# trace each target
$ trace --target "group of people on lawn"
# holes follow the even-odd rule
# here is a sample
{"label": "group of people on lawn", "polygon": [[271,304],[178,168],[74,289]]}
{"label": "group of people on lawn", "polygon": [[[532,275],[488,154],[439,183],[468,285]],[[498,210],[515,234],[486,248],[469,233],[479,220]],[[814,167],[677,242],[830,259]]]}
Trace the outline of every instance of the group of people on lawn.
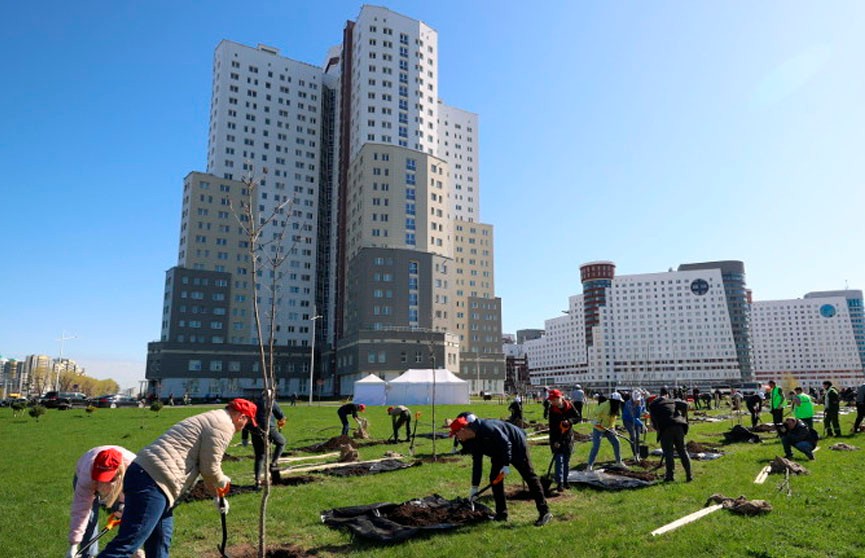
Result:
{"label": "group of people on lawn", "polygon": [[[280,432],[286,420],[278,404],[265,392],[257,402],[234,398],[224,408],[205,412],[180,421],[136,455],[120,446],[108,445],[96,447],[85,453],[76,463],[67,558],[82,556],[125,557],[144,554],[149,558],[167,558],[173,531],[173,509],[180,496],[191,488],[200,475],[214,496],[219,513],[228,513],[227,495],[232,481],[222,471],[221,461],[234,434],[245,430],[251,435],[256,456],[254,468],[256,483],[260,484],[264,454],[272,443],[275,463],[286,443]],[[684,442],[688,429],[688,404],[663,388],[654,396],[643,390],[599,396],[592,418],[592,445],[585,470],[593,472],[603,438],[610,442],[616,459],[610,468],[625,468],[615,423],[621,417],[636,459],[641,435],[647,431],[644,421],[649,418],[663,450],[666,482],[674,481],[674,454],[679,456],[688,482],[692,480],[691,462]],[[484,456],[491,459],[489,479],[495,503],[495,521],[507,521],[508,514],[503,481],[512,466],[526,482],[539,514],[534,525],[543,526],[553,519],[539,478],[532,468],[525,431],[508,421],[479,418],[467,411],[448,423],[451,434],[473,458],[470,500],[480,492]],[[577,385],[568,398],[558,389],[547,390],[543,416],[548,420],[554,479],[558,492],[567,489],[574,438],[574,426],[583,421],[584,391]],[[788,395],[793,416],[784,417],[788,400],[773,380],[764,394],[787,459],[795,448],[812,460],[818,436],[813,427],[813,399],[799,387]],[[101,506],[121,522],[117,536],[97,555],[97,544],[82,548],[96,536],[98,512]],[[824,422],[827,435],[841,436],[838,415],[840,403],[837,389],[828,381],[824,383]],[[392,420],[394,442],[399,440],[399,430],[404,426],[408,440],[412,413],[403,405],[386,409]],[[344,435],[348,433],[348,415],[356,419],[367,408],[362,404],[349,403],[337,409]],[[865,414],[865,382],[856,391],[857,414],[852,431],[858,432]],[[764,399],[760,393],[744,400],[752,416],[759,415]],[[516,399],[510,408],[512,415],[522,417],[521,400]]]}

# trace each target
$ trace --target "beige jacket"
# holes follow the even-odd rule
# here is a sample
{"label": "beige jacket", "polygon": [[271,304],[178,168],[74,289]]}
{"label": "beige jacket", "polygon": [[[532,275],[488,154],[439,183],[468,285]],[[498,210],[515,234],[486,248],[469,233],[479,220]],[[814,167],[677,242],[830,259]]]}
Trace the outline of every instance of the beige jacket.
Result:
{"label": "beige jacket", "polygon": [[219,409],[193,416],[174,425],[159,438],[139,452],[135,460],[151,477],[166,495],[171,507],[180,495],[192,487],[200,474],[210,489],[225,486],[230,480],[221,470],[221,462],[226,449],[235,433],[235,427],[227,410]]}

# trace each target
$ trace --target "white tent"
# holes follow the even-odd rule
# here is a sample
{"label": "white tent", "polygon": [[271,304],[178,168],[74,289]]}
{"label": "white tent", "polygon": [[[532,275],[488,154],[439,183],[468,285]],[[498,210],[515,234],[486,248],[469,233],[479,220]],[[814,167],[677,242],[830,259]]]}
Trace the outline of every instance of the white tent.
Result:
{"label": "white tent", "polygon": [[373,374],[370,374],[354,383],[353,403],[362,403],[366,405],[386,405],[386,382]]}
{"label": "white tent", "polygon": [[469,404],[469,383],[461,379],[446,369],[409,369],[400,376],[387,383],[387,404],[392,405],[400,405],[433,404],[433,379],[435,379],[435,404]]}

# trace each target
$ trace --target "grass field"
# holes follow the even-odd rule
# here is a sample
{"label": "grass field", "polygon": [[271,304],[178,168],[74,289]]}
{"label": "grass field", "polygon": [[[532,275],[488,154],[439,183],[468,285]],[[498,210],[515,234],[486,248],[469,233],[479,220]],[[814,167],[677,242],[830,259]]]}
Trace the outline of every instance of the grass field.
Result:
{"label": "grass field", "polygon": [[[291,543],[319,556],[434,557],[547,556],[551,555],[609,557],[640,555],[678,557],[859,557],[865,555],[863,528],[865,451],[838,452],[827,449],[833,442],[865,443],[865,437],[822,440],[814,463],[796,455],[812,474],[791,478],[792,496],[778,490],[780,478],[772,475],[762,486],[752,482],[762,467],[782,451],[778,440],[764,433],[765,443],[728,445],[726,455],[716,461],[694,462],[694,481],[687,484],[677,462],[677,482],[632,491],[604,492],[579,487],[549,501],[555,519],[543,529],[532,526],[537,514],[531,501],[510,501],[510,522],[485,524],[429,536],[396,545],[374,545],[321,525],[319,512],[330,508],[381,502],[399,502],[436,493],[446,497],[468,496],[471,457],[445,463],[428,463],[398,472],[351,478],[322,477],[321,481],[294,487],[274,487],[269,506],[269,543]],[[136,452],[176,422],[208,407],[165,407],[158,415],[146,409],[101,409],[90,415],[81,410],[50,411],[37,422],[29,417],[13,418],[11,409],[0,409],[0,477],[3,487],[0,505],[0,555],[11,558],[62,556],[66,550],[72,474],[77,458],[92,446],[114,442]],[[211,500],[180,505],[176,510],[173,558],[215,558],[221,535],[220,518]],[[286,403],[288,450],[320,442],[340,433],[334,405],[288,407]],[[722,510],[660,537],[650,537],[650,531],[701,508],[712,493],[768,500],[774,508],[767,516],[741,517]],[[232,496],[228,518],[229,546],[256,540],[259,497],[255,493]],[[732,422],[692,423],[689,440],[716,445]],[[370,407],[366,413],[373,438],[384,439],[390,435],[390,421],[382,407]],[[252,460],[225,461],[224,468],[236,486],[252,483]],[[501,418],[507,415],[506,405],[486,402],[467,407],[483,418]],[[360,459],[379,458],[389,449],[408,453],[407,444],[360,447]],[[533,446],[532,455],[536,470],[542,475],[551,459],[548,446]],[[429,407],[411,408],[422,413],[419,434],[432,430]],[[432,440],[418,437],[416,451],[420,458],[432,455]],[[436,423],[467,408],[447,406],[436,408]],[[241,457],[252,456],[252,447],[241,447],[238,434],[228,453]],[[571,466],[585,462],[590,444],[577,444]],[[451,440],[436,441],[437,455],[449,456]],[[541,419],[541,405],[527,405],[527,419]],[[611,447],[604,441],[598,461],[613,459]],[[843,432],[852,427],[853,414],[842,415]],[[520,483],[517,472],[505,481],[511,487]],[[584,423],[577,430],[588,433],[590,427]],[[650,433],[650,446],[658,447]]]}

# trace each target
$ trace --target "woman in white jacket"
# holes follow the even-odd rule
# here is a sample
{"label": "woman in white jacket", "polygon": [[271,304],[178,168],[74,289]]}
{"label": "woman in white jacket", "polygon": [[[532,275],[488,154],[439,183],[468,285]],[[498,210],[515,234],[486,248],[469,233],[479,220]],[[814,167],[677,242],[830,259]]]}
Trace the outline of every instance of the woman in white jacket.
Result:
{"label": "woman in white jacket", "polygon": [[[118,517],[122,511],[123,495],[122,489],[124,475],[127,467],[135,457],[135,454],[120,446],[105,445],[96,447],[88,451],[78,460],[73,481],[74,494],[71,506],[69,535],[68,539],[70,547],[66,558],[73,558],[78,554],[79,545],[90,541],[97,532],[99,507],[103,506]],[[87,551],[86,556],[95,556],[98,552],[98,544],[93,544]]]}

